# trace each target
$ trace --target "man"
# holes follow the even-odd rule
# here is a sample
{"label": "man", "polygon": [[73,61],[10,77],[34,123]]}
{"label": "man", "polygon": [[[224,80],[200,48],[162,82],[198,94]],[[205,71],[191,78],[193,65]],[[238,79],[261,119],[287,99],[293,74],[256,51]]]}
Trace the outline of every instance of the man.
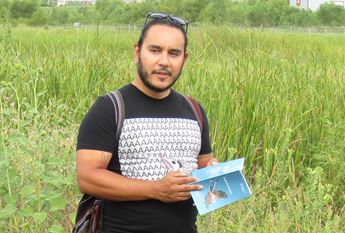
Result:
{"label": "man", "polygon": [[[118,145],[115,145],[115,137],[116,125],[114,114],[114,106],[109,96],[103,96],[98,99],[84,118],[79,130],[77,150],[77,178],[80,191],[104,199],[102,222],[102,232],[130,233],[134,232],[157,233],[192,233],[197,232],[195,223],[196,219],[196,211],[191,198],[190,191],[203,189],[202,186],[189,184],[197,180],[190,176],[192,170],[209,165],[216,161],[212,156],[207,119],[202,109],[203,125],[202,133],[192,109],[182,95],[172,90],[171,87],[179,77],[188,56],[186,51],[187,43],[186,29],[188,25],[186,21],[178,17],[157,13],[148,15],[138,43],[134,48],[134,59],[137,66],[137,73],[133,82],[119,89],[125,104],[125,117]],[[116,161],[110,165],[109,171],[107,168],[110,161]]]}

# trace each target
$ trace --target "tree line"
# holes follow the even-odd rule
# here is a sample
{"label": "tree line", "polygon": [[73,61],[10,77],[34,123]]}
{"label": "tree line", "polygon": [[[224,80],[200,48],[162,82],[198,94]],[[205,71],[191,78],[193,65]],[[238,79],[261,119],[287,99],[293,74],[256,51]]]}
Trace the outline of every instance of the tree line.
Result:
{"label": "tree line", "polygon": [[121,0],[97,0],[96,4],[91,6],[79,5],[72,5],[57,7],[57,0],[0,0],[0,23],[8,22],[12,24],[27,24],[36,26],[43,25],[70,25],[77,21],[83,24],[99,23],[112,25],[115,24],[139,24],[143,22],[147,12],[153,11],[166,12],[182,16],[191,23],[210,24],[218,24],[238,26],[266,27],[289,26],[298,26],[302,27],[317,26],[345,26],[345,9],[340,6],[332,4],[325,4],[321,5],[318,11],[302,10],[289,6],[289,0],[196,0],[181,0],[177,1],[165,0],[148,0],[139,2],[135,2],[128,4]]}

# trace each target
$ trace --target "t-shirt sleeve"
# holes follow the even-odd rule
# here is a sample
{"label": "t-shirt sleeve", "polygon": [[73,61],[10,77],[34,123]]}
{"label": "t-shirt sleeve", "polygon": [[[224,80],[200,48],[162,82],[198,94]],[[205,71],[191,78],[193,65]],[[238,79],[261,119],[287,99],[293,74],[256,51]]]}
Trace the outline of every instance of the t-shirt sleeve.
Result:
{"label": "t-shirt sleeve", "polygon": [[199,104],[201,111],[203,119],[203,128],[201,138],[201,144],[200,155],[204,154],[208,154],[212,152],[212,151],[209,134],[209,129],[208,120],[205,112],[201,105]]}
{"label": "t-shirt sleeve", "polygon": [[82,149],[88,149],[104,151],[108,152],[113,153],[115,149],[115,136],[116,128],[114,107],[110,97],[106,96],[100,96],[96,101],[85,116],[80,126],[77,141],[77,150]]}

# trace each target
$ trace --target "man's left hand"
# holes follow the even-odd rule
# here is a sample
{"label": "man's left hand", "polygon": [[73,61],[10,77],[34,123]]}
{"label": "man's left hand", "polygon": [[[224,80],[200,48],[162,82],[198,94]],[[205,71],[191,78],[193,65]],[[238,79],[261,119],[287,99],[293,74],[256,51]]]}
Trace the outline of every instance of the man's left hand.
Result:
{"label": "man's left hand", "polygon": [[213,155],[214,154],[211,153],[207,154],[199,155],[197,158],[198,168],[202,168],[207,166],[211,166],[216,164],[219,163],[217,159],[213,157]]}

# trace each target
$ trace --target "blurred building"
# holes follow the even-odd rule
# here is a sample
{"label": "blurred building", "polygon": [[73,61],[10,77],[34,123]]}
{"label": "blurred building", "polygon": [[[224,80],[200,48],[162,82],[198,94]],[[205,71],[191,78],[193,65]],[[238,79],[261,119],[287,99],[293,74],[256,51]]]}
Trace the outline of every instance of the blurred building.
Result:
{"label": "blurred building", "polygon": [[293,6],[302,9],[308,9],[312,11],[317,11],[319,8],[321,4],[330,3],[336,4],[341,6],[345,8],[345,0],[290,0],[290,6]]}
{"label": "blurred building", "polygon": [[[94,5],[96,4],[96,0],[57,0],[57,6],[74,5]],[[128,4],[131,3],[137,2],[141,2],[144,0],[122,0],[123,2]]]}
{"label": "blurred building", "polygon": [[95,5],[96,1],[97,0],[57,0],[57,6],[74,5]]}

